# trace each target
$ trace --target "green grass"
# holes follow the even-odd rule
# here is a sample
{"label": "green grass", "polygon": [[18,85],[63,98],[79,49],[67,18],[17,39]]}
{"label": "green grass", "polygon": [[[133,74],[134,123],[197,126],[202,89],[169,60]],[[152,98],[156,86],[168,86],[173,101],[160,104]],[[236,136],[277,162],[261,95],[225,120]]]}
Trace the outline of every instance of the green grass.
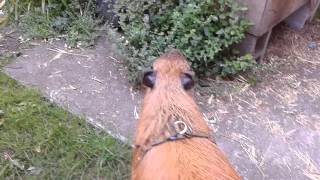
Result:
{"label": "green grass", "polygon": [[[120,143],[111,137],[88,126],[83,119],[78,118],[42,98],[36,91],[25,88],[0,71],[0,179],[128,179],[129,175],[130,153],[129,147]],[[0,68],[2,66],[0,61]]]}

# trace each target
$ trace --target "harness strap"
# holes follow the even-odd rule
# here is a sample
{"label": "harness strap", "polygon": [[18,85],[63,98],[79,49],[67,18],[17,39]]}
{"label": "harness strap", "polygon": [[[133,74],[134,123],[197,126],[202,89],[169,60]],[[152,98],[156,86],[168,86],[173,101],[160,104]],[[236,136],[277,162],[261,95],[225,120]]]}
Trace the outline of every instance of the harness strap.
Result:
{"label": "harness strap", "polygon": [[209,133],[197,132],[193,130],[191,125],[186,125],[188,124],[180,119],[182,118],[176,117],[171,117],[172,121],[167,124],[163,127],[166,128],[161,132],[165,132],[166,135],[159,139],[155,139],[154,137],[148,140],[151,140],[146,144],[141,145],[139,144],[133,145],[133,148],[136,148],[138,151],[138,155],[139,159],[138,160],[138,164],[141,162],[144,157],[152,148],[165,143],[168,142],[176,141],[194,138],[204,138],[209,140],[213,143],[216,144],[212,133]]}
{"label": "harness strap", "polygon": [[183,134],[177,133],[177,134],[170,136],[161,140],[158,140],[154,142],[147,146],[145,145],[133,145],[133,148],[139,149],[141,154],[141,155],[139,158],[139,162],[138,164],[142,161],[144,157],[152,148],[165,143],[168,142],[183,140],[187,139],[196,138],[203,138],[207,139],[213,143],[216,144],[214,137],[212,135],[208,135],[203,133],[196,133],[198,134],[193,133],[191,134],[187,133]]}

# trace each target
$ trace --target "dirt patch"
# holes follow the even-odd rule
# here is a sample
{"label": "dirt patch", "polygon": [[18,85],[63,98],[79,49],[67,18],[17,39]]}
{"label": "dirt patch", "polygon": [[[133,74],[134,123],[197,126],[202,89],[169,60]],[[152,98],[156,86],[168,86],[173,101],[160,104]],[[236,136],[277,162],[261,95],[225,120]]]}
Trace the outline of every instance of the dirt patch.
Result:
{"label": "dirt patch", "polygon": [[[226,82],[212,81],[212,87],[201,89],[202,96],[198,96],[212,126],[216,132],[218,143],[227,154],[244,179],[320,179],[320,156],[317,151],[320,147],[320,44],[319,21],[308,25],[301,31],[294,31],[282,25],[276,28],[272,38],[266,59],[269,63],[248,76],[238,76],[234,82]],[[253,87],[250,78],[254,77],[259,83]],[[310,43],[314,43],[317,47],[310,47]]]}

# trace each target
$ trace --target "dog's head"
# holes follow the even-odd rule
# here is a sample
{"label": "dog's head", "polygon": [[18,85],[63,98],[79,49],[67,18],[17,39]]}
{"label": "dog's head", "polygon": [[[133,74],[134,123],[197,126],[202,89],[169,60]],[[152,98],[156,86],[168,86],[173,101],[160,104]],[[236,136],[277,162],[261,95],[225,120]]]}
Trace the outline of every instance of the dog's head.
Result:
{"label": "dog's head", "polygon": [[182,89],[186,91],[190,90],[194,86],[193,73],[186,59],[180,51],[176,50],[171,50],[160,57],[154,62],[152,70],[146,71],[143,78],[143,85],[152,90],[162,87],[180,89]]}

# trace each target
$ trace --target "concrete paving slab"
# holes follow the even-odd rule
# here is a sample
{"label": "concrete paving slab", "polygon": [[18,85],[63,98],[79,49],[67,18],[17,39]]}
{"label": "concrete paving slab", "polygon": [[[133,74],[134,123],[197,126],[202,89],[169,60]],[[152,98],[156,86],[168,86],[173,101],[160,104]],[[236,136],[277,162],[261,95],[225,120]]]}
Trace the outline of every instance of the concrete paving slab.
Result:
{"label": "concrete paving slab", "polygon": [[31,43],[35,46],[31,49],[24,50],[23,55],[18,57],[16,61],[6,67],[5,70],[9,75],[26,85],[32,86],[38,89],[48,98],[54,102],[66,108],[70,111],[76,114],[84,117],[92,124],[107,131],[114,136],[126,142],[132,137],[135,121],[135,114],[140,96],[138,92],[133,91],[131,86],[127,81],[125,77],[125,70],[119,59],[118,61],[112,52],[112,47],[105,39],[101,39],[96,48],[83,50],[69,50],[65,48],[63,41],[56,41],[50,44],[46,43]]}

